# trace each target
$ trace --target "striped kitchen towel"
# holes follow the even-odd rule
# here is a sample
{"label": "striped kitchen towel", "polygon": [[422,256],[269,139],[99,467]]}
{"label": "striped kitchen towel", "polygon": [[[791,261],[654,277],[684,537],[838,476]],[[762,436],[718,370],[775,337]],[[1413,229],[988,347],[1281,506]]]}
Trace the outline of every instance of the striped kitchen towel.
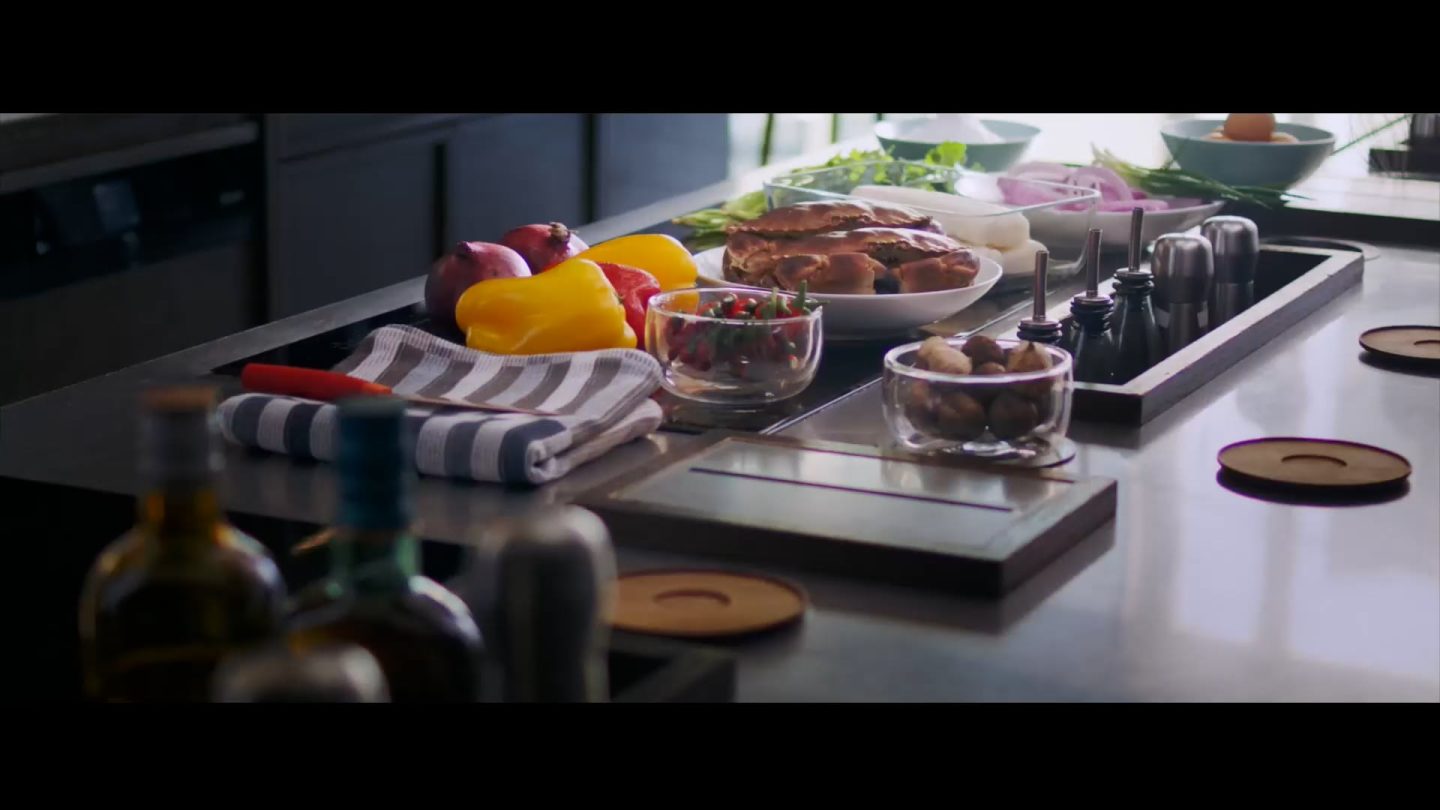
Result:
{"label": "striped kitchen towel", "polygon": [[[555,480],[612,448],[655,431],[663,419],[660,405],[649,397],[660,384],[661,370],[656,360],[642,351],[621,349],[552,355],[506,356],[477,352],[408,326],[386,326],[368,335],[351,355],[333,370],[389,386],[398,394],[486,402],[557,413],[552,417],[459,410],[410,405],[406,413],[420,473],[512,484],[541,484]],[[219,408],[222,431],[233,442],[299,457],[334,460],[337,406],[293,397],[248,393],[226,399]]]}

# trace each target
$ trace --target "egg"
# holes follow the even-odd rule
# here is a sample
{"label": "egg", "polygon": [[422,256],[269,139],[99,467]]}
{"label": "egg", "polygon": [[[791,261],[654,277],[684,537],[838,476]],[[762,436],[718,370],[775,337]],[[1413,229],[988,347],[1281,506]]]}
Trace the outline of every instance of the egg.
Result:
{"label": "egg", "polygon": [[1224,135],[1230,139],[1240,141],[1270,141],[1275,129],[1276,119],[1274,114],[1248,114],[1232,113],[1227,117],[1223,129]]}

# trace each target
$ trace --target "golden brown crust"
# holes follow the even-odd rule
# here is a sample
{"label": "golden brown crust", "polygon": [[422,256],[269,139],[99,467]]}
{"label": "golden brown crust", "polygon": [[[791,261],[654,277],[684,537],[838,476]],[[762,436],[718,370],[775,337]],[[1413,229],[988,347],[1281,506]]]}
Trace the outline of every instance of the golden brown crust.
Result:
{"label": "golden brown crust", "polygon": [[980,267],[978,256],[968,249],[962,249],[942,256],[917,260],[900,265],[895,270],[900,293],[919,293],[968,287],[974,280]]}
{"label": "golden brown crust", "polygon": [[[961,244],[941,234],[896,228],[867,228],[841,232],[835,232],[793,239],[771,239],[749,234],[731,234],[723,261],[725,277],[729,280],[760,286],[776,283],[784,289],[794,289],[773,276],[780,260],[792,256],[832,256],[842,254],[862,254],[876,261],[883,269],[876,269],[876,277],[893,284],[891,268],[919,260],[942,257],[965,250]],[[978,269],[978,261],[972,254],[971,259]]]}
{"label": "golden brown crust", "polygon": [[872,295],[876,293],[875,282],[877,276],[886,272],[885,265],[863,254],[855,253],[844,254],[787,256],[779,260],[772,276],[780,287],[789,290],[797,290],[802,282],[807,283],[806,291],[825,294],[847,294]]}
{"label": "golden brown crust", "polygon": [[755,219],[731,226],[730,234],[747,234],[776,238],[789,238],[874,227],[902,228],[940,233],[944,230],[929,216],[903,206],[857,201],[816,202],[799,203],[775,209]]}

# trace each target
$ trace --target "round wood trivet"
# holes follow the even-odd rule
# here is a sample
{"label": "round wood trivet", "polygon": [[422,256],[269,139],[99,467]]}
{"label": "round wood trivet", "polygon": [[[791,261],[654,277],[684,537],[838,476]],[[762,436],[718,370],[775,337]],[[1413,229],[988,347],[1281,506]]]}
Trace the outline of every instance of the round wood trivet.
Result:
{"label": "round wood trivet", "polygon": [[1360,343],[1366,350],[1385,357],[1413,362],[1422,361],[1428,364],[1440,364],[1440,327],[1422,326],[1388,326],[1366,331],[1359,338]]}
{"label": "round wood trivet", "polygon": [[705,570],[659,570],[634,573],[619,578],[612,624],[616,629],[647,634],[684,637],[738,636],[778,627],[798,620],[806,610],[808,598],[799,587],[770,577]]}
{"label": "round wood trivet", "polygon": [[1230,445],[1222,449],[1217,458],[1221,466],[1235,475],[1258,482],[1308,488],[1347,489],[1391,485],[1410,476],[1411,466],[1407,460],[1395,453],[1371,446],[1343,441],[1285,437],[1253,440]]}

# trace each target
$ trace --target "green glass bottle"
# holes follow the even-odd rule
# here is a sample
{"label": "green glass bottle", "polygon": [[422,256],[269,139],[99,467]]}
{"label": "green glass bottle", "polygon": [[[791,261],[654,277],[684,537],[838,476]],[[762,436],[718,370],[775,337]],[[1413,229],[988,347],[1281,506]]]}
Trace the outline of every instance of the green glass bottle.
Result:
{"label": "green glass bottle", "polygon": [[410,533],[412,510],[413,455],[404,427],[404,403],[388,397],[367,397],[340,403],[337,450],[340,508],[331,545],[332,563],[328,577],[300,594],[290,622],[290,646],[302,652],[330,643],[354,643],[368,650],[381,664],[393,702],[473,702],[479,699],[482,644],[479,630],[466,604],[438,583],[420,574],[418,541]]}
{"label": "green glass bottle", "polygon": [[207,388],[170,388],[148,392],[142,405],[140,467],[149,491],[139,499],[139,523],[103,551],[91,568],[80,599],[80,631],[85,687],[90,698],[116,702],[202,702],[209,699],[213,672],[222,657],[261,642],[282,630],[285,590],[281,573],[262,545],[226,523],[215,488],[222,458],[214,410],[215,392]]}

